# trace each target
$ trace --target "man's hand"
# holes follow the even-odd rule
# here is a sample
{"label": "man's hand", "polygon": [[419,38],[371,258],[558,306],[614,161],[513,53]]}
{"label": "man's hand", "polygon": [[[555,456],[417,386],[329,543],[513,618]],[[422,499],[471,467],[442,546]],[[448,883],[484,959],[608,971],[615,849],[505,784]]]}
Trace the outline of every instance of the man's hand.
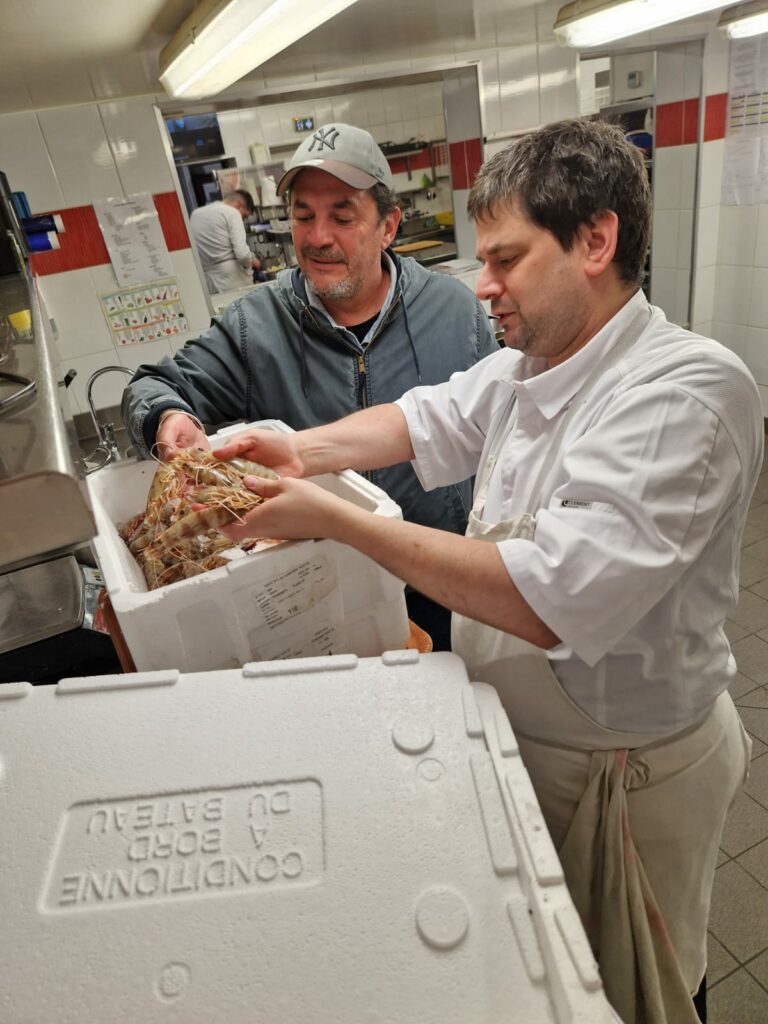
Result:
{"label": "man's hand", "polygon": [[371,558],[394,575],[450,609],[520,637],[542,648],[550,649],[561,641],[527,603],[509,576],[496,544],[418,525],[367,511],[306,480],[283,478],[276,480],[245,476],[245,486],[266,500],[246,514],[242,521],[221,529],[234,543],[252,537],[282,539],[326,538],[347,544]]}
{"label": "man's hand", "polygon": [[225,461],[238,457],[272,468],[280,477],[301,477],[305,475],[305,466],[299,453],[297,435],[268,430],[254,430],[237,436],[221,447],[216,449],[213,454],[220,460]]}
{"label": "man's hand", "polygon": [[259,258],[254,256],[252,263],[252,270],[259,270],[261,267],[261,262]]}
{"label": "man's hand", "polygon": [[186,414],[182,412],[172,412],[167,415],[162,416],[157,432],[155,441],[157,453],[161,459],[166,460],[172,457],[174,453],[180,449],[196,449],[209,450],[210,446],[205,432]]}
{"label": "man's hand", "polygon": [[267,500],[244,516],[243,521],[221,529],[223,533],[235,542],[254,537],[278,539],[309,539],[326,538],[339,539],[344,533],[344,523],[347,518],[363,514],[356,506],[308,481],[287,478],[276,480],[247,476],[244,481],[247,488]]}

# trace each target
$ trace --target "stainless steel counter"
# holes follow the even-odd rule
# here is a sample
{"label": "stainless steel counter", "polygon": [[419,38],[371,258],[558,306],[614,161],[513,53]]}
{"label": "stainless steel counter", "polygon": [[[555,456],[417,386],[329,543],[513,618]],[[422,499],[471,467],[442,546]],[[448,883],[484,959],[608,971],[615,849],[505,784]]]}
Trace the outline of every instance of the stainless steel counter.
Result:
{"label": "stainless steel counter", "polygon": [[25,386],[17,380],[0,378],[0,573],[75,550],[95,534],[95,527],[81,479],[82,471],[78,464],[78,449],[60,368],[45,331],[32,279],[21,273],[0,277],[0,374],[34,381],[35,389],[17,401],[13,397]]}

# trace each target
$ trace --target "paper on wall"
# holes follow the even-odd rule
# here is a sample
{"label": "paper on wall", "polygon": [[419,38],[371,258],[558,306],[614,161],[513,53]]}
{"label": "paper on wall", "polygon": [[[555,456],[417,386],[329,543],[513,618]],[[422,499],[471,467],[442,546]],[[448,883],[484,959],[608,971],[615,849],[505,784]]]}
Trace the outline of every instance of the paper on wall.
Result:
{"label": "paper on wall", "polygon": [[118,283],[122,287],[150,282],[171,276],[174,271],[153,198],[149,193],[127,197],[96,200],[93,204]]}

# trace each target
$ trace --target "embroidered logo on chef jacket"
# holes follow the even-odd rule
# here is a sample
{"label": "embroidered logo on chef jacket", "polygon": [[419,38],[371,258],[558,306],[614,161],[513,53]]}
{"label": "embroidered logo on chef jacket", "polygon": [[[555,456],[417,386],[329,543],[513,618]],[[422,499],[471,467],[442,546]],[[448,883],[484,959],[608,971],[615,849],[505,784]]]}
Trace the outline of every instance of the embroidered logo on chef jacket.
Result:
{"label": "embroidered logo on chef jacket", "polygon": [[572,499],[566,498],[561,500],[561,507],[566,508],[575,508],[588,510],[592,508],[594,503],[592,501],[579,499]]}
{"label": "embroidered logo on chef jacket", "polygon": [[336,128],[332,127],[318,129],[313,136],[311,144],[308,148],[310,152],[315,149],[315,145],[317,142],[317,149],[321,151],[325,145],[331,150],[335,149],[335,142],[340,133]]}

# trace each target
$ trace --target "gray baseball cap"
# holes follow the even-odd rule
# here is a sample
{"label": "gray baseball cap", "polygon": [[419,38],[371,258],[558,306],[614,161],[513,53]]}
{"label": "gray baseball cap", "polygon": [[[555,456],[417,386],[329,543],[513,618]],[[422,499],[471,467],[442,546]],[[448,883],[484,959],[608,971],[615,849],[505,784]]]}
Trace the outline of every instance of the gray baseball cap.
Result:
{"label": "gray baseball cap", "polygon": [[346,124],[336,123],[322,126],[304,140],[293,155],[286,171],[277,184],[277,193],[282,196],[301,169],[313,167],[327,172],[356,189],[369,189],[379,182],[393,189],[393,178],[387,160],[369,132]]}

